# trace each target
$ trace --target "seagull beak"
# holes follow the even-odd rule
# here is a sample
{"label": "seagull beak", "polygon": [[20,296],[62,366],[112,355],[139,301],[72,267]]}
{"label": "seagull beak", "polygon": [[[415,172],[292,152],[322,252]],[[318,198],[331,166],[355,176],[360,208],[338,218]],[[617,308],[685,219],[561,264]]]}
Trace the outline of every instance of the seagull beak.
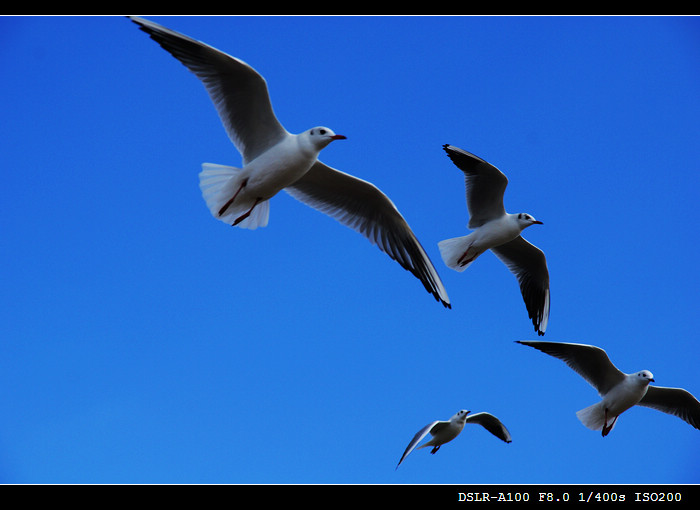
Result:
{"label": "seagull beak", "polygon": [[330,137],[332,141],[333,140],[342,140],[347,139],[346,136],[342,135],[334,135]]}
{"label": "seagull beak", "polygon": [[543,222],[538,220],[534,220],[533,223],[534,224],[543,224]]}
{"label": "seagull beak", "polygon": [[651,377],[650,382],[655,382],[654,378],[652,378]]}

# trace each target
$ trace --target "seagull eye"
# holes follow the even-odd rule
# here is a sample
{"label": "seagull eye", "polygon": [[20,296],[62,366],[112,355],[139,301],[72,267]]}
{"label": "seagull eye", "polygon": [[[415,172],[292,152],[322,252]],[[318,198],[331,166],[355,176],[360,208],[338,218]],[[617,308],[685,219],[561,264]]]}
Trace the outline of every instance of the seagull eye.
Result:
{"label": "seagull eye", "polygon": [[321,129],[320,132],[321,135],[325,135],[326,133],[327,132],[323,129]]}

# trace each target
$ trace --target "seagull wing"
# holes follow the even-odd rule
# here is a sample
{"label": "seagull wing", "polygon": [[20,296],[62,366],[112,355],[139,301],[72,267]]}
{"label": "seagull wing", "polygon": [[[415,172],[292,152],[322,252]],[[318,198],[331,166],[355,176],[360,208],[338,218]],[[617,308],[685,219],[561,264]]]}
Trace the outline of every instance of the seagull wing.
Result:
{"label": "seagull wing", "polygon": [[625,378],[625,374],[615,367],[604,350],[596,346],[571,343],[562,343],[538,341],[515,341],[521,344],[533,347],[545,353],[560,359],[581,376],[603,396],[613,387],[619,383]]}
{"label": "seagull wing", "polygon": [[328,215],[365,236],[368,240],[420,280],[428,291],[447,308],[451,308],[449,298],[441,280],[430,259],[407,223],[390,199],[371,183],[334,169],[320,162],[316,162],[306,175],[284,190],[296,199]]}
{"label": "seagull wing", "polygon": [[474,229],[493,219],[503,216],[505,212],[503,201],[503,197],[508,181],[507,177],[493,165],[470,153],[454,146],[446,144],[443,147],[452,161],[465,175],[467,205],[470,216],[468,228]]}
{"label": "seagull wing", "polygon": [[543,252],[520,236],[513,240],[490,250],[500,259],[517,278],[520,288],[529,316],[532,320],[535,329],[541,337],[547,329],[550,306],[549,275],[545,256]]}
{"label": "seagull wing", "polygon": [[441,423],[445,424],[449,422],[446,422],[435,421],[430,423],[417,432],[406,448],[395,469],[397,469],[401,463],[416,447],[425,436],[430,433],[434,426],[436,426]]}
{"label": "seagull wing", "polygon": [[249,65],[208,45],[145,19],[134,17],[129,18],[162,47],[182,63],[201,80],[215,106],[229,136],[243,157],[244,163],[249,161],[277,143],[288,134],[275,116],[270,100],[266,82],[262,76]]}
{"label": "seagull wing", "polygon": [[474,423],[482,426],[496,437],[508,443],[513,442],[510,433],[500,420],[491,414],[484,412],[469,415],[466,419],[466,423]]}
{"label": "seagull wing", "polygon": [[692,394],[685,390],[680,388],[672,388],[653,386],[649,386],[647,392],[638,405],[649,407],[678,417],[690,424],[696,429],[700,429],[700,403]]}

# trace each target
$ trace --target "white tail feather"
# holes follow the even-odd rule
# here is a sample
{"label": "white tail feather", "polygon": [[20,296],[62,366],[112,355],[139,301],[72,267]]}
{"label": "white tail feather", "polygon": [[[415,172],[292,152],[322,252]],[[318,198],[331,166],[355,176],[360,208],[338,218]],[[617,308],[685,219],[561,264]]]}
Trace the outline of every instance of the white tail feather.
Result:
{"label": "white tail feather", "polygon": [[[250,198],[242,196],[229,206],[222,216],[218,215],[220,210],[240,188],[242,176],[241,169],[229,166],[208,163],[204,163],[199,176],[202,195],[212,215],[217,219],[231,225],[239,217],[247,212],[255,202]],[[241,228],[254,229],[267,226],[269,218],[269,201],[265,200],[256,205],[249,216],[236,225]]]}
{"label": "white tail feather", "polygon": [[482,252],[476,251],[472,249],[473,253],[469,253],[467,258],[473,257],[470,261],[463,265],[459,262],[467,251],[471,246],[473,242],[473,233],[468,235],[444,240],[439,242],[438,245],[442,259],[448,267],[459,272],[464,271]]}
{"label": "white tail feather", "polygon": [[[583,425],[592,430],[602,430],[605,423],[605,414],[603,402],[599,402],[576,412],[576,415]],[[610,417],[611,421],[614,417]]]}

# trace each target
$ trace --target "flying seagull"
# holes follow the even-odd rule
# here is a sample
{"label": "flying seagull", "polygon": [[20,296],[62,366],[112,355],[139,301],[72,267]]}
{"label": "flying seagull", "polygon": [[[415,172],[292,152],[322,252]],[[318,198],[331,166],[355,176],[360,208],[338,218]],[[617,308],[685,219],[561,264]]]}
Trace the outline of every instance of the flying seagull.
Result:
{"label": "flying seagull", "polygon": [[684,389],[650,386],[649,383],[655,381],[652,373],[648,369],[629,374],[623,373],[612,363],[604,350],[596,346],[572,343],[562,343],[538,341],[515,341],[518,343],[532,347],[562,360],[597,390],[603,400],[577,412],[578,419],[589,429],[602,431],[602,436],[608,435],[615,425],[620,414],[635,405],[649,407],[678,417],[700,430],[700,402],[690,393]]}
{"label": "flying seagull", "polygon": [[547,327],[550,307],[549,274],[544,253],[521,237],[521,231],[529,226],[542,223],[527,213],[507,214],[503,204],[503,197],[508,181],[507,177],[495,167],[477,156],[447,143],[443,147],[452,161],[465,175],[467,201],[469,216],[468,228],[474,230],[469,235],[445,240],[438,243],[442,259],[448,267],[460,272],[465,270],[480,255],[489,249],[500,259],[517,278],[526,307],[535,329],[539,335],[544,335]]}
{"label": "flying seagull", "polygon": [[[419,430],[408,445],[397,465],[396,470],[402,462],[414,449],[418,448],[433,447],[430,453],[434,454],[439,450],[440,446],[456,438],[462,431],[466,423],[472,423],[481,425],[494,435],[507,443],[512,442],[511,435],[505,426],[494,416],[485,412],[478,413],[468,416],[470,411],[464,410],[460,410],[447,421],[434,421]],[[431,439],[420,446],[416,446],[428,434],[432,435]]]}
{"label": "flying seagull", "polygon": [[425,251],[405,220],[389,198],[372,184],[328,166],[317,159],[319,152],[333,141],[346,138],[326,127],[318,126],[298,134],[290,134],[280,123],[273,112],[265,79],[246,63],[203,43],[143,18],[129,17],[149,36],[183,64],[201,80],[215,106],[227,133],[242,156],[243,168],[205,163],[199,177],[203,196],[212,215],[227,224],[250,229],[267,226],[269,216],[269,200],[282,189],[298,200],[330,216],[360,233],[420,280],[428,292],[446,307],[451,308],[448,295],[437,272]]}

